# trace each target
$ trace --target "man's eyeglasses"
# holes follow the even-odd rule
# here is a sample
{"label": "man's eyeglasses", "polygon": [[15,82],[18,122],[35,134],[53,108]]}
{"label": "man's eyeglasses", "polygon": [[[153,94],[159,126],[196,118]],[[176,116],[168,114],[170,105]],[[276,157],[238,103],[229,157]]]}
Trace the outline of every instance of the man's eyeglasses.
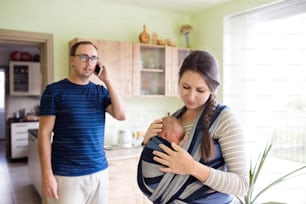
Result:
{"label": "man's eyeglasses", "polygon": [[79,57],[82,62],[88,62],[90,60],[91,63],[96,63],[97,62],[99,58],[96,56],[91,56],[91,57],[85,54],[81,54],[77,55],[73,55]]}

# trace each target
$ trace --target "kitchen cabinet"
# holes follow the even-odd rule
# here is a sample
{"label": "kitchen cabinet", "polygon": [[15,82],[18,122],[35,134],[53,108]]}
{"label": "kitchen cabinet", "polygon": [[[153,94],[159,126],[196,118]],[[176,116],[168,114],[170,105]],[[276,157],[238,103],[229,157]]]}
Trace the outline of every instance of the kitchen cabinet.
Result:
{"label": "kitchen cabinet", "polygon": [[39,122],[12,122],[10,125],[10,158],[13,159],[24,158],[28,156],[28,130],[31,129],[37,129],[39,125]]}
{"label": "kitchen cabinet", "polygon": [[165,78],[167,58],[166,57],[166,49],[164,46],[160,46],[141,44],[134,44],[134,76],[135,79],[134,84],[134,91],[135,95],[141,95],[139,96],[150,95],[166,95],[166,89]]}
{"label": "kitchen cabinet", "polygon": [[[121,96],[178,96],[178,75],[179,67],[186,55],[189,54],[190,50],[186,48],[181,48],[166,46],[153,45],[137,43],[121,42],[101,40],[90,40],[97,46],[100,59],[108,64],[112,80],[115,82],[115,86]],[[69,42],[69,48],[76,42],[90,39],[76,38]],[[91,80],[96,83],[103,84],[96,76],[92,75]]]}
{"label": "kitchen cabinet", "polygon": [[[128,42],[123,42],[100,40],[90,40],[97,46],[99,57],[101,61],[106,63],[109,68],[109,71],[111,79],[114,83],[116,89],[120,95],[125,96],[133,96],[133,44]],[[69,48],[75,43],[84,40],[88,40],[90,39],[76,38],[69,42]],[[91,81],[98,84],[103,84],[96,75],[91,75]]]}
{"label": "kitchen cabinet", "polygon": [[41,175],[39,158],[38,149],[38,138],[37,140],[38,130],[36,129],[30,129],[28,135],[28,155],[29,175],[32,183],[39,194],[41,196],[42,196],[41,191]]}
{"label": "kitchen cabinet", "polygon": [[[123,203],[128,204],[147,204],[151,203],[142,193],[139,189],[137,183],[137,169],[139,157],[142,150],[142,148],[124,148],[120,149],[112,150],[107,150],[106,154],[109,164],[109,204],[119,204]],[[37,137],[38,133],[38,129],[31,129],[28,131],[29,147],[29,153],[28,157],[29,169],[29,173],[31,181],[37,191],[41,196],[41,179],[40,164],[38,150],[38,142]],[[42,203],[46,203],[45,197],[42,197]]]}
{"label": "kitchen cabinet", "polygon": [[123,203],[128,204],[147,204],[151,203],[143,194],[138,188],[137,179],[137,170],[138,162],[142,149],[141,147],[137,148],[121,148],[113,150],[107,150],[106,155],[108,159],[109,165],[109,203],[114,204],[119,204]]}
{"label": "kitchen cabinet", "polygon": [[41,197],[41,204],[47,204],[47,200],[45,196],[42,195],[41,188],[41,172],[39,156],[38,149],[38,138],[37,140],[38,134],[38,129],[29,129],[28,132],[28,165],[30,180],[34,187]]}
{"label": "kitchen cabinet", "polygon": [[181,48],[165,46],[151,45],[135,43],[133,51],[134,51],[134,78],[139,80],[134,80],[134,92],[136,95],[145,96],[159,95],[166,96],[178,96],[178,74],[180,66],[186,56],[190,53],[190,49]]}
{"label": "kitchen cabinet", "polygon": [[40,63],[36,62],[28,62],[14,61],[10,61],[10,81],[9,91],[10,89],[10,95],[20,95],[39,96],[41,93],[41,78]]}
{"label": "kitchen cabinet", "polygon": [[167,47],[166,48],[166,52],[169,53],[165,56],[168,58],[166,66],[166,76],[165,80],[166,86],[166,96],[178,96],[179,94],[179,90],[178,83],[180,66],[182,65],[183,61],[188,54],[190,53],[190,49],[185,48]]}
{"label": "kitchen cabinet", "polygon": [[142,204],[151,203],[142,193],[139,189],[137,183],[137,173],[138,157],[131,157],[133,158],[128,158],[109,161],[109,189],[109,203],[116,204],[124,203],[127,204]]}

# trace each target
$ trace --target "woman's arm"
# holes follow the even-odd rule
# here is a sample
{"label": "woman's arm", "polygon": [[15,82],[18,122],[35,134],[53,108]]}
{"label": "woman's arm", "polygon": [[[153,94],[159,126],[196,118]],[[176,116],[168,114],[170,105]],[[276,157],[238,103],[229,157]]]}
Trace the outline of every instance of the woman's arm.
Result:
{"label": "woman's arm", "polygon": [[162,128],[162,119],[158,119],[154,121],[153,121],[150,125],[145,134],[143,142],[143,145],[146,145],[150,139],[154,136],[159,134],[161,132]]}
{"label": "woman's arm", "polygon": [[166,166],[159,169],[164,172],[186,175],[184,174],[191,175],[195,177],[204,184],[217,191],[228,194],[241,195],[241,196],[245,195],[248,189],[248,166],[246,156],[246,152],[244,146],[242,129],[234,116],[230,110],[226,109],[220,115],[221,118],[218,125],[215,138],[219,140],[222,152],[227,168],[226,172],[222,170],[214,169],[204,165],[199,162],[194,160],[192,156],[185,150],[173,143],[172,144],[174,151],[164,145],[159,145],[166,153],[155,151],[152,153],[155,155],[154,160]]}
{"label": "woman's arm", "polygon": [[248,189],[248,173],[249,167],[246,154],[245,143],[245,139],[243,131],[238,121],[230,109],[226,109],[220,113],[220,118],[221,116],[214,138],[218,139],[221,149],[224,160],[227,168],[226,172],[216,169],[211,169],[210,174],[204,184],[216,190],[224,193],[238,195],[242,196],[245,195]]}
{"label": "woman's arm", "polygon": [[163,172],[179,174],[184,175],[191,175],[193,176],[202,182],[206,181],[210,173],[210,168],[193,159],[193,158],[188,152],[178,145],[175,144],[175,143],[171,143],[172,147],[174,151],[162,144],[160,146],[165,152],[165,153],[158,151],[153,151],[154,156],[155,154],[154,160],[162,164],[167,167],[160,167],[159,170]]}

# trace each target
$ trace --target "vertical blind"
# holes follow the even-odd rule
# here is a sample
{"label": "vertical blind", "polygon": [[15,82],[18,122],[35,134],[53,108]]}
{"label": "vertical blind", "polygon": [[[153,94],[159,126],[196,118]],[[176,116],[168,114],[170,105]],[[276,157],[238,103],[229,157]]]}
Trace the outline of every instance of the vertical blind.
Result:
{"label": "vertical blind", "polygon": [[[304,144],[304,150],[306,143],[306,135],[306,118],[306,92],[304,89],[306,86],[306,21],[306,1],[298,0],[289,0],[269,5],[232,16],[224,18],[224,85],[224,103],[229,105],[237,114],[245,128],[248,139],[252,144],[265,143],[269,137],[282,135],[291,141],[295,138],[297,138],[296,142],[293,142],[292,146],[296,147]],[[300,121],[295,121],[297,117]]]}

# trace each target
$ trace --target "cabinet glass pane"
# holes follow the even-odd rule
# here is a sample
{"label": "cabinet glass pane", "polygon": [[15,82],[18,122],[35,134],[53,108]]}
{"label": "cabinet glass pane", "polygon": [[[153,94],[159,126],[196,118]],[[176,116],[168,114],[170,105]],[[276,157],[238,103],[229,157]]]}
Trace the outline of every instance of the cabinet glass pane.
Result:
{"label": "cabinet glass pane", "polygon": [[160,47],[141,47],[141,58],[142,68],[145,69],[165,69],[165,49]]}
{"label": "cabinet glass pane", "polygon": [[189,49],[179,49],[178,52],[178,67],[180,68],[185,58],[189,55],[190,51]]}
{"label": "cabinet glass pane", "polygon": [[14,86],[14,91],[17,92],[28,92],[29,90],[29,67],[26,65],[15,65],[14,68]]}
{"label": "cabinet glass pane", "polygon": [[164,72],[157,72],[145,71],[141,71],[141,81],[140,94],[143,95],[164,95],[165,93],[165,76]]}

